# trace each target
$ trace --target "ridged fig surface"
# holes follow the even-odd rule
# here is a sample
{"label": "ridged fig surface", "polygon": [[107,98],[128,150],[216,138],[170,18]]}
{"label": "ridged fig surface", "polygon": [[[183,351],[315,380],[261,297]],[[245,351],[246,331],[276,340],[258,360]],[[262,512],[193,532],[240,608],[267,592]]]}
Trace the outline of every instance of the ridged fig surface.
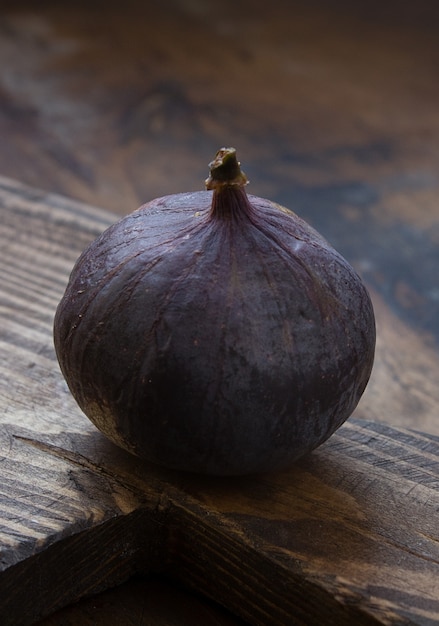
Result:
{"label": "ridged fig surface", "polygon": [[144,458],[170,468],[221,475],[242,474],[282,469],[326,440],[353,412],[366,386],[372,369],[375,343],[374,315],[368,292],[351,266],[313,229],[293,213],[272,202],[246,194],[243,188],[224,189],[215,209],[211,191],[171,195],[150,202],[110,227],[84,252],[75,265],[64,296],[56,312],[54,336],[59,363],[73,396],[89,419],[115,443]]}

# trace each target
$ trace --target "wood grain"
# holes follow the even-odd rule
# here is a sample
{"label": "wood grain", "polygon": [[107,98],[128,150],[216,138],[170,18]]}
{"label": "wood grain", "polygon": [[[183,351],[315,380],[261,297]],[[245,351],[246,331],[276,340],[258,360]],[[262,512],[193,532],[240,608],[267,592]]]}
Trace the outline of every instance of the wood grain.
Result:
{"label": "wood grain", "polygon": [[[51,334],[54,311],[72,263],[83,246],[115,218],[112,214],[2,178],[0,182],[1,250],[0,296],[2,375],[0,379],[1,434],[0,581],[0,620],[2,624],[28,624],[80,598],[120,583],[137,573],[158,572],[179,581],[228,608],[232,613],[251,624],[431,624],[439,619],[438,583],[439,577],[439,436],[353,417],[327,443],[287,472],[243,479],[210,479],[164,471],[138,460],[109,443],[79,411],[62,380],[53,351]],[[388,391],[385,377],[378,398],[385,398]],[[367,397],[359,415],[367,415]]]}
{"label": "wood grain", "polygon": [[[439,304],[437,270],[439,262],[439,158],[438,3],[427,0],[356,3],[288,0],[223,2],[172,0],[144,3],[91,0],[68,3],[4,0],[0,12],[0,224],[0,623],[29,623],[78,598],[117,584],[139,571],[161,571],[214,598],[251,623],[330,623],[433,624],[439,622],[438,556],[437,441],[439,434]],[[223,144],[235,145],[251,182],[250,190],[292,207],[331,241],[361,273],[372,293],[378,328],[377,356],[371,381],[354,417],[324,447],[286,474],[230,483],[164,474],[137,462],[110,446],[77,410],[60,376],[52,348],[52,316],[79,251],[118,216],[159,195],[201,188],[213,153]],[[55,191],[88,203],[70,201]]]}

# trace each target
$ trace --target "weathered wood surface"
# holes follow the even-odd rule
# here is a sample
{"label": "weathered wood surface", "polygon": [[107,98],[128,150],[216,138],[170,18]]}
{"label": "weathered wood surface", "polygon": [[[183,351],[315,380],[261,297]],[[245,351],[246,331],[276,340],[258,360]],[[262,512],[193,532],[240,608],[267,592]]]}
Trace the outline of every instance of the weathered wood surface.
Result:
{"label": "weathered wood surface", "polygon": [[[186,578],[235,610],[241,598],[230,599],[217,569],[218,555],[198,557],[196,541],[208,553],[228,535],[254,550],[258,565],[274,549],[276,566],[294,559],[297,588],[308,591],[296,611],[296,620],[311,621],[317,593],[340,599],[333,615],[323,614],[329,624],[377,611],[381,622],[400,623],[404,614],[417,623],[437,623],[437,534],[437,461],[435,436],[439,436],[439,281],[439,156],[438,3],[433,1],[369,3],[273,0],[268,4],[253,0],[214,2],[189,0],[141,3],[91,0],[68,3],[5,0],[0,8],[0,173],[123,214],[156,195],[199,188],[211,156],[221,144],[235,144],[251,181],[251,192],[275,199],[295,209],[331,240],[363,274],[372,292],[378,325],[378,351],[373,377],[356,417],[392,426],[351,422],[304,466],[273,481],[217,486],[165,477],[106,449],[107,464],[100,467],[102,440],[75,409],[58,374],[51,341],[53,311],[78,250],[114,218],[107,214],[3,180],[0,210],[0,419],[3,436],[0,450],[1,590],[12,589],[11,603],[29,619],[126,578],[140,567],[155,569],[165,561],[173,575]],[[243,584],[253,567],[242,562],[231,589],[243,594],[246,619],[257,622],[258,611],[275,599],[248,591],[262,579]],[[180,536],[181,520],[200,513],[201,500],[207,510],[194,537]],[[210,519],[214,538],[208,548],[198,535]],[[163,496],[166,501],[166,532],[156,534]],[[132,488],[132,474],[147,474],[146,484]],[[414,435],[403,428],[422,430],[430,435]],[[262,572],[274,572],[271,559]],[[275,574],[266,593],[274,592]],[[145,540],[139,549],[139,527]],[[288,578],[281,586],[289,594]]]}
{"label": "weathered wood surface", "polygon": [[[114,219],[114,215],[4,179],[0,180],[1,250],[0,298],[1,402],[0,523],[1,568],[0,581],[0,623],[27,624],[78,598],[115,585],[138,572],[160,572],[172,576],[227,607],[233,613],[252,624],[320,623],[355,624],[429,624],[439,621],[439,435],[423,434],[363,419],[373,398],[364,398],[356,419],[349,420],[330,441],[290,471],[270,476],[241,479],[207,479],[159,470],[117,449],[92,426],[75,405],[60,374],[52,346],[52,318],[73,261],[86,244]],[[385,371],[388,345],[378,346],[378,368]],[[393,392],[384,375],[379,399]],[[383,315],[382,324],[395,322]]]}

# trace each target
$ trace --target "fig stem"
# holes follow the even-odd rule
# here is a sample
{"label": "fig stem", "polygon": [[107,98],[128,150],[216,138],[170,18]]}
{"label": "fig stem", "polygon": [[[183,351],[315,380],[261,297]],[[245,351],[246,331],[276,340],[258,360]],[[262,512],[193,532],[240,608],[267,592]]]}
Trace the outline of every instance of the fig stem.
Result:
{"label": "fig stem", "polygon": [[247,177],[240,167],[240,164],[237,160],[235,148],[229,147],[218,150],[213,161],[209,163],[210,174],[205,183],[207,190],[213,190],[231,186],[235,186],[244,187],[248,182]]}

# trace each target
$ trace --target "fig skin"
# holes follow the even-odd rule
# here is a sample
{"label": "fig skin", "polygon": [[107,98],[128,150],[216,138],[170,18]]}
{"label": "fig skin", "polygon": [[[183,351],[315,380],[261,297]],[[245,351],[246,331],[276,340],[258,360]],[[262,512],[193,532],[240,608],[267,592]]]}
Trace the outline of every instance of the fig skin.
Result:
{"label": "fig skin", "polygon": [[54,319],[54,342],[61,370],[76,401],[87,416],[113,442],[139,456],[168,468],[215,475],[242,475],[283,469],[324,442],[354,411],[370,377],[375,347],[375,320],[370,296],[356,271],[316,231],[294,213],[270,201],[245,193],[245,175],[238,169],[234,149],[219,150],[206,186],[212,190],[170,195],[153,200],[111,226],[86,249],[76,263]]}

